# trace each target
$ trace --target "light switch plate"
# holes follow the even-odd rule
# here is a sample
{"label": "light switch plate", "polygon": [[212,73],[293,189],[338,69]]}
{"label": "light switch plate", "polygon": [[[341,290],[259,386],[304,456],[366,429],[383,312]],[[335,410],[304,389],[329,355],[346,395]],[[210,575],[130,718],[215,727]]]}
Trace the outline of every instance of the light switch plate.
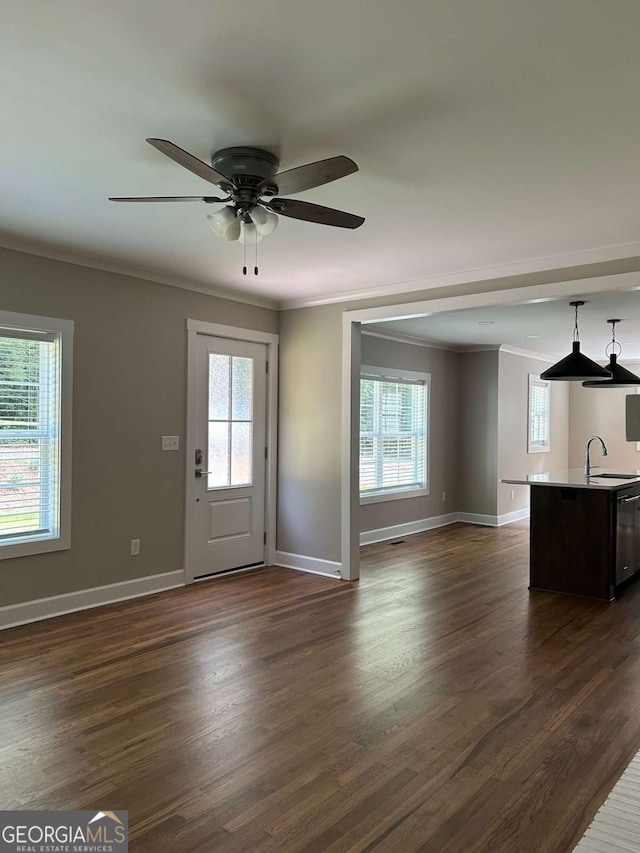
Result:
{"label": "light switch plate", "polygon": [[162,451],[175,451],[179,450],[179,436],[175,435],[176,436],[162,436]]}

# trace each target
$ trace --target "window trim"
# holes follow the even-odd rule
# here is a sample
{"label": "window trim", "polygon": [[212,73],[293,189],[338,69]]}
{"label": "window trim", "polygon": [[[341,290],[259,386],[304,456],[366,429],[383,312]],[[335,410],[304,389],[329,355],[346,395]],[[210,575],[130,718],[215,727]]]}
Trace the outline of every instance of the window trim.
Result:
{"label": "window trim", "polygon": [[[551,384],[550,380],[542,380],[538,374],[528,373],[528,380],[527,403],[527,454],[544,453],[550,453],[551,424]],[[534,446],[531,442],[531,398],[532,386],[534,383],[546,386],[548,406],[548,431],[546,444],[541,446]]]}
{"label": "window trim", "polygon": [[0,545],[0,560],[70,549],[71,545],[71,493],[72,471],[72,402],[73,380],[73,347],[74,321],[5,311],[0,310],[0,336],[4,330],[11,332],[36,331],[53,333],[59,338],[61,351],[60,358],[60,476],[59,484],[60,518],[58,536],[38,539],[25,536],[23,540]]}
{"label": "window trim", "polygon": [[[431,373],[368,365],[362,364],[360,372],[360,381],[364,378],[383,379],[399,382],[406,380],[412,382],[423,382],[425,387],[425,484],[425,488],[400,487],[392,491],[376,492],[359,495],[360,506],[376,503],[402,499],[426,496],[430,494],[430,438],[431,434],[430,423]],[[358,472],[359,470],[359,453],[358,455]]]}

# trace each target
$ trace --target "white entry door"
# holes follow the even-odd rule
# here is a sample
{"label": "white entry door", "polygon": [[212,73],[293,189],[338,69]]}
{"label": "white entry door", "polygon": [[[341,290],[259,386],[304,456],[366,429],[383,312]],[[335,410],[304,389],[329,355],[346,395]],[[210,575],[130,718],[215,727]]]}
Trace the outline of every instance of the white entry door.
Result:
{"label": "white entry door", "polygon": [[187,530],[188,575],[194,578],[258,564],[264,562],[265,544],[266,403],[266,345],[198,334],[189,369],[194,372],[195,402],[195,450],[193,458],[186,461],[193,471],[193,485]]}

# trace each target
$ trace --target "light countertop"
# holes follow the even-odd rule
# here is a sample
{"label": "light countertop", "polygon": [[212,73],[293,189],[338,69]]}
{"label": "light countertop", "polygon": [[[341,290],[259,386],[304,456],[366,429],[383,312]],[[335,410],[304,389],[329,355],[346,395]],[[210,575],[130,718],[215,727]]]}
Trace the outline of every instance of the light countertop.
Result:
{"label": "light countertop", "polygon": [[[588,479],[582,468],[562,470],[530,474],[517,478],[501,478],[502,483],[526,485],[540,485],[595,489],[612,490],[638,482],[640,478],[640,473],[636,471],[627,471],[619,469],[606,469],[594,466],[592,470],[592,474]],[[634,474],[631,478],[622,478],[608,477],[599,479],[599,474]]]}

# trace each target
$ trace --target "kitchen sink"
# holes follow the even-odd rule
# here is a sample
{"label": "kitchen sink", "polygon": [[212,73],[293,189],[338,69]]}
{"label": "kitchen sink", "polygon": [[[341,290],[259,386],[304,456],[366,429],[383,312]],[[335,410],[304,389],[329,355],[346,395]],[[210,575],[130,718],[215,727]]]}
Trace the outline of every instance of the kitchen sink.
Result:
{"label": "kitchen sink", "polygon": [[590,475],[591,479],[600,478],[623,479],[636,479],[640,478],[640,475],[636,473],[609,473],[593,474]]}

